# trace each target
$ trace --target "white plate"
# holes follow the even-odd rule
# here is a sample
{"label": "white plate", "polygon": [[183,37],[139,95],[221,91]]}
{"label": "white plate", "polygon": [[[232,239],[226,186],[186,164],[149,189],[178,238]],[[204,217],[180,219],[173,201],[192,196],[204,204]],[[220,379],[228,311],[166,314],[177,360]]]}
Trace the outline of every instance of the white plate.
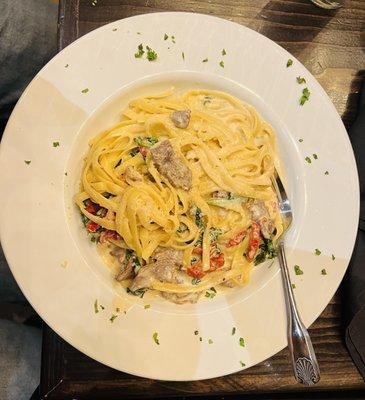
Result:
{"label": "white plate", "polygon": [[[25,295],[47,324],[72,345],[98,361],[125,372],[154,379],[177,380],[206,379],[242,370],[241,361],[249,367],[271,356],[286,346],[286,318],[281,280],[277,263],[256,267],[250,285],[196,305],[179,306],[168,303],[158,297],[139,299],[130,298],[115,281],[96,253],[94,246],[88,242],[72,199],[76,191],[83,157],[87,149],[87,139],[119,120],[121,110],[130,98],[174,85],[179,89],[190,87],[205,87],[224,90],[254,105],[276,130],[281,154],[287,172],[287,184],[295,214],[294,224],[288,236],[288,258],[300,313],[307,327],[315,320],[332,297],[344,274],[353,248],[358,220],[359,200],[357,172],[351,147],[344,127],[334,107],[317,81],[294,57],[271,41],[248,28],[210,16],[185,13],[155,13],[121,20],[91,32],[62,51],[36,76],[19,101],[6,129],[1,147],[0,164],[1,203],[0,208],[2,245],[15,277]],[[147,44],[157,51],[158,59],[153,62],[133,57],[139,43]],[[298,75],[305,77],[311,96],[304,106],[298,105],[303,86],[295,82]],[[95,314],[93,308],[95,299],[106,308]],[[122,310],[112,324],[109,319],[117,306]],[[305,274],[295,276],[293,264],[299,264]],[[164,33],[175,36],[176,43],[164,39]],[[151,337],[158,331],[159,346]],[[239,337],[245,338],[245,348],[239,345]],[[289,57],[294,61],[291,67],[285,67]],[[314,254],[316,247],[322,251],[320,257]],[[328,275],[320,274],[324,267]],[[60,147],[52,147],[57,140]],[[304,160],[311,156],[311,164]],[[223,59],[224,69],[218,64]],[[230,334],[236,326],[236,335]],[[144,309],[147,302],[152,308]],[[227,54],[221,55],[223,47]]]}

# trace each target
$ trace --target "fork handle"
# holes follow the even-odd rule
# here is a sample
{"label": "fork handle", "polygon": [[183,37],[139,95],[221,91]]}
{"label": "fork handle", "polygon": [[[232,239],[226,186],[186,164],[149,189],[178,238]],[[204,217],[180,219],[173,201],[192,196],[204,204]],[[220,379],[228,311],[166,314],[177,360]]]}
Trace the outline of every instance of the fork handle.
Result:
{"label": "fork handle", "polygon": [[288,329],[287,331],[289,348],[291,355],[293,369],[296,380],[301,384],[310,386],[316,384],[320,379],[320,372],[319,367],[309,334],[299,316],[293,292],[285,254],[284,242],[280,241],[278,245],[278,256],[283,280],[288,322]]}

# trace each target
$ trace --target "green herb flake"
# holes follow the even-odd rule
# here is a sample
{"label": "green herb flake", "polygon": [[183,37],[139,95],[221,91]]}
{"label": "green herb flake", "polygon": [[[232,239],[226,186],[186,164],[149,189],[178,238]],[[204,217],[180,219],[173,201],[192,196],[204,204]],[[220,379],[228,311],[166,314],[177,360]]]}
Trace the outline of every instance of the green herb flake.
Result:
{"label": "green herb flake", "polygon": [[154,332],[152,336],[152,337],[154,341],[157,345],[161,345],[160,344],[158,337],[158,333],[156,332]]}
{"label": "green herb flake", "polygon": [[139,289],[135,291],[131,291],[128,287],[126,290],[128,294],[130,294],[138,297],[143,298],[144,294],[145,294],[146,290],[142,289]]}
{"label": "green herb flake", "polygon": [[146,46],[147,52],[147,57],[148,61],[151,61],[149,62],[156,60],[158,56],[156,52],[151,48],[148,46]]}
{"label": "green herb flake", "polygon": [[236,331],[236,327],[233,327],[231,333],[231,335],[235,335]]}
{"label": "green herb flake", "polygon": [[98,300],[96,299],[94,303],[94,312],[95,314],[99,312],[98,305]]}
{"label": "green herb flake", "polygon": [[117,28],[113,28],[112,31],[117,31]]}
{"label": "green herb flake", "polygon": [[247,365],[241,361],[240,362],[241,367],[245,367]]}
{"label": "green herb flake", "polygon": [[113,314],[112,315],[109,320],[110,320],[111,323],[115,322],[114,321],[118,316],[119,315]]}
{"label": "green herb flake", "polygon": [[312,162],[310,157],[306,156],[308,157],[305,157],[305,161],[310,164]]}
{"label": "green herb flake", "polygon": [[184,52],[180,53],[182,54],[182,59],[185,60],[185,56]]}
{"label": "green herb flake", "polygon": [[322,275],[327,275],[326,269],[322,269],[321,272]]}
{"label": "green herb flake", "polygon": [[29,165],[31,162],[31,160],[24,160],[25,164]]}
{"label": "green herb flake", "polygon": [[287,68],[291,66],[292,66],[293,62],[293,60],[292,59],[288,59],[287,62],[286,66]]}
{"label": "green herb flake", "polygon": [[199,337],[199,341],[202,342],[202,337]]}
{"label": "green herb flake", "polygon": [[206,58],[201,61],[204,63],[208,62],[208,58]]}
{"label": "green herb flake", "polygon": [[302,137],[301,139],[300,137],[299,142],[302,143],[303,141]]}
{"label": "green herb flake", "polygon": [[176,43],[175,38],[175,37],[173,34],[171,37],[172,43],[176,44],[174,43]]}
{"label": "green herb flake", "polygon": [[332,254],[331,257],[333,262],[336,258],[333,254]]}
{"label": "green herb flake", "polygon": [[66,68],[70,67],[69,66],[69,64],[67,64],[63,67]]}
{"label": "green herb flake", "polygon": [[292,289],[295,289],[296,287],[296,285],[292,283],[291,285]]}
{"label": "green herb flake", "polygon": [[324,174],[325,175],[329,175],[329,171],[325,171]]}
{"label": "green herb flake", "polygon": [[164,40],[166,41],[167,40],[169,36],[165,33],[164,36]]}
{"label": "green herb flake", "polygon": [[296,78],[298,84],[306,83],[306,79],[303,77],[299,76],[297,77]]}
{"label": "green herb flake", "polygon": [[68,175],[66,171],[64,174],[66,177]]}
{"label": "green herb flake", "polygon": [[149,148],[155,145],[158,141],[159,140],[155,137],[136,137],[135,139],[134,137],[134,142],[139,146],[141,146]]}
{"label": "green herb flake", "polygon": [[100,305],[101,310],[105,310],[105,307],[104,306],[100,304],[99,307]]}
{"label": "green herb flake", "polygon": [[197,331],[196,329],[194,332],[194,335],[198,335],[199,333],[198,329]]}
{"label": "green herb flake", "polygon": [[315,255],[317,256],[321,255],[321,251],[320,250],[316,248],[315,251]]}
{"label": "green herb flake", "polygon": [[118,307],[116,307],[116,312],[119,313],[120,312],[120,308]]}
{"label": "green herb flake", "polygon": [[209,339],[208,342],[209,344],[213,344],[213,340],[211,339]]}
{"label": "green herb flake", "polygon": [[316,161],[318,159],[318,155],[314,153],[313,156],[313,157]]}
{"label": "green herb flake", "polygon": [[310,96],[310,92],[307,87],[303,89],[301,98],[300,99],[300,105],[304,105],[306,101],[308,101]]}
{"label": "green herb flake", "polygon": [[219,63],[220,67],[224,68],[224,62],[222,59]]}
{"label": "green herb flake", "polygon": [[201,281],[201,280],[197,278],[193,278],[191,282],[193,285],[196,285],[200,283]]}
{"label": "green herb flake", "polygon": [[53,142],[53,147],[59,147],[60,145],[60,143],[58,142]]}
{"label": "green herb flake", "polygon": [[86,88],[81,91],[84,95],[85,94],[89,92],[89,90],[90,89]]}
{"label": "green herb flake", "polygon": [[245,347],[245,342],[244,338],[240,337],[239,340],[239,344],[241,347]]}
{"label": "green herb flake", "polygon": [[210,289],[206,291],[205,296],[206,297],[211,299],[214,298],[217,292],[215,288],[213,287],[211,288]]}
{"label": "green herb flake", "polygon": [[134,54],[135,58],[142,58],[142,57],[145,52],[143,48],[143,44],[139,44],[138,47],[138,49],[136,53]]}
{"label": "green herb flake", "polygon": [[146,304],[145,306],[144,304],[144,309],[148,309],[152,307],[151,306],[150,304]]}
{"label": "green herb flake", "polygon": [[299,266],[300,265],[294,265],[294,270],[296,275],[303,275],[303,272]]}
{"label": "green herb flake", "polygon": [[260,251],[258,255],[256,257],[254,261],[254,265],[257,265],[267,260],[268,259],[272,259],[276,257],[277,255],[277,250],[274,245],[271,239],[263,239],[263,243],[259,246]]}
{"label": "green herb flake", "polygon": [[224,56],[227,54],[225,49],[222,49],[221,53],[223,57]]}

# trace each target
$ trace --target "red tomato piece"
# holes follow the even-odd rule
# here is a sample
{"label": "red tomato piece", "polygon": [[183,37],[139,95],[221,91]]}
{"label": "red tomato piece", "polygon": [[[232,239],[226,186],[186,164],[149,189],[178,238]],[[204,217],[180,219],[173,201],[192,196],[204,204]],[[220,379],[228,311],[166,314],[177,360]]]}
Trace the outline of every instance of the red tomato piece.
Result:
{"label": "red tomato piece", "polygon": [[142,146],[139,146],[139,151],[143,157],[146,157],[147,156],[147,152],[148,152],[147,148]]}
{"label": "red tomato piece", "polygon": [[247,260],[251,262],[253,260],[257,250],[259,247],[261,240],[261,236],[260,229],[259,225],[255,222],[253,222],[251,226],[250,237],[246,255]]}
{"label": "red tomato piece", "polygon": [[204,276],[204,273],[202,269],[202,265],[201,262],[198,262],[194,264],[187,268],[187,274],[192,277],[200,279],[201,278]]}
{"label": "red tomato piece", "polygon": [[238,234],[228,241],[227,247],[232,247],[237,245],[242,242],[242,241],[246,234],[246,230],[239,232]]}
{"label": "red tomato piece", "polygon": [[214,271],[219,268],[220,268],[224,265],[225,261],[224,253],[219,253],[219,254],[213,257],[211,257],[210,262],[210,271]]}
{"label": "red tomato piece", "polygon": [[192,252],[194,254],[201,255],[203,252],[203,250],[201,246],[198,246],[194,248]]}
{"label": "red tomato piece", "polygon": [[96,214],[100,207],[95,203],[90,200],[88,200],[86,205],[85,207],[86,211],[87,211],[92,214]]}
{"label": "red tomato piece", "polygon": [[100,225],[96,223],[95,222],[90,220],[86,225],[86,228],[89,232],[94,233],[100,228]]}

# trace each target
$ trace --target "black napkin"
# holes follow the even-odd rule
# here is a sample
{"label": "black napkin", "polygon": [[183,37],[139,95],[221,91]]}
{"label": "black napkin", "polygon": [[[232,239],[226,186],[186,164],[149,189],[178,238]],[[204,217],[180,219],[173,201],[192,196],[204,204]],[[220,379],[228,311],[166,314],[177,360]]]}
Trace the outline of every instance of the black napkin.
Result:
{"label": "black napkin", "polygon": [[349,135],[355,155],[358,169],[360,185],[360,216],[358,233],[354,250],[344,284],[344,299],[346,328],[345,333],[345,339],[348,350],[361,375],[365,380],[365,82],[363,82],[359,104],[357,118],[350,130]]}

